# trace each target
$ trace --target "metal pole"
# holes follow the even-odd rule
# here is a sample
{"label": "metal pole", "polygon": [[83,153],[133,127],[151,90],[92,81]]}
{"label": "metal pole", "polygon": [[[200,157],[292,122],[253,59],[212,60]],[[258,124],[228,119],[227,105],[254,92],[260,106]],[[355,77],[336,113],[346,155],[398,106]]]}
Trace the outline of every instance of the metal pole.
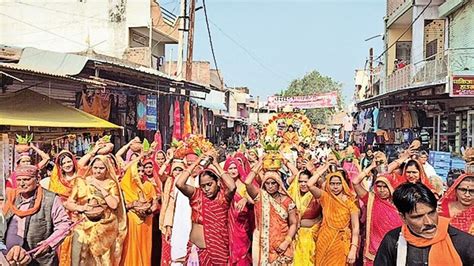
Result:
{"label": "metal pole", "polygon": [[370,85],[369,89],[370,97],[374,96],[373,87],[373,48],[370,48],[369,51],[369,87]]}
{"label": "metal pole", "polygon": [[440,122],[441,114],[438,114],[437,129],[437,151],[441,150],[440,149],[440,134],[441,124]]}
{"label": "metal pole", "polygon": [[194,31],[195,17],[195,8],[196,0],[190,0],[189,11],[189,23],[187,49],[186,71],[186,80],[191,81],[192,79],[193,56]]}
{"label": "metal pole", "polygon": [[257,96],[257,122],[259,125],[260,120],[259,122],[259,115],[260,111],[259,104],[259,96]]}
{"label": "metal pole", "polygon": [[179,31],[178,38],[178,48],[177,69],[177,76],[178,80],[182,80],[183,76],[183,61],[184,39],[185,23],[186,15],[186,0],[181,0],[180,7],[180,13],[178,31]]}

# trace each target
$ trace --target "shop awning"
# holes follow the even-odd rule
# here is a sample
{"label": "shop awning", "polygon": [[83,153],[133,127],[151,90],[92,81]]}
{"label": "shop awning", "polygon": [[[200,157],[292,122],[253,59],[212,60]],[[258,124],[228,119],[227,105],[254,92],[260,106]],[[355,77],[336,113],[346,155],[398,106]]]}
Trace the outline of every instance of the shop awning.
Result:
{"label": "shop awning", "polygon": [[220,91],[212,90],[210,90],[209,94],[205,94],[197,92],[191,92],[192,97],[193,96],[201,96],[201,97],[205,95],[205,100],[201,99],[191,98],[191,102],[195,103],[196,104],[205,108],[212,109],[212,110],[225,111],[227,110],[225,103],[225,93]]}
{"label": "shop awning", "polygon": [[58,102],[46,96],[30,90],[25,89],[18,92],[0,95],[0,125],[13,126],[46,127],[73,128],[91,128],[118,129],[122,127],[89,114],[77,109],[65,106]]}

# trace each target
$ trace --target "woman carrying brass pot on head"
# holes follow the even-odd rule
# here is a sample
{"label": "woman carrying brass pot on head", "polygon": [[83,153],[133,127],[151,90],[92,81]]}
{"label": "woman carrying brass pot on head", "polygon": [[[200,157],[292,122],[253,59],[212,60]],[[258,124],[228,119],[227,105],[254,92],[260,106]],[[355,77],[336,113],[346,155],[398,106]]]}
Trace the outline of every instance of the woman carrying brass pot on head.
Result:
{"label": "woman carrying brass pot on head", "polygon": [[68,200],[65,204],[67,209],[76,211],[83,220],[75,229],[73,237],[72,252],[72,265],[118,265],[120,262],[123,241],[126,234],[126,217],[123,199],[115,172],[106,156],[100,155],[93,158],[85,178],[78,178]]}

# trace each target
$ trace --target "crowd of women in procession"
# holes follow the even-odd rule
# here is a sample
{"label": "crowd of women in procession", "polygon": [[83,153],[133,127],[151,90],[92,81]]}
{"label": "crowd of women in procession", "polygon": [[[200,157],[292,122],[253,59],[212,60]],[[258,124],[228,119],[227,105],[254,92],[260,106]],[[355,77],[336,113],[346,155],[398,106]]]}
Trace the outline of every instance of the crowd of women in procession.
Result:
{"label": "crowd of women in procession", "polygon": [[[414,156],[416,149],[408,149],[391,163],[381,151],[370,155],[371,161],[360,158],[359,152],[350,146],[343,151],[332,150],[323,154],[305,145],[294,145],[295,161],[283,154],[281,167],[268,167],[267,154],[261,149],[248,149],[221,156],[214,150],[199,155],[191,151],[178,159],[174,149],[160,150],[153,143],[151,150],[135,153],[129,148],[138,140],[134,139],[115,154],[98,152],[107,144],[98,141],[92,150],[78,160],[70,151],[64,151],[56,155],[54,170],[40,181],[44,190],[57,194],[71,222],[68,230],[57,237],[62,240],[50,245],[57,252],[59,265],[300,265],[338,265],[357,264],[372,265],[381,242],[387,232],[402,225],[403,221],[392,201],[393,191],[404,182],[422,183],[438,195],[440,215],[450,218],[451,225],[470,234],[474,234],[474,213],[473,200],[474,174],[466,173],[459,176],[445,192],[435,188],[426,175],[422,164]],[[20,194],[14,192],[25,183],[14,173],[8,181],[9,191],[4,215],[10,211],[17,215],[34,211],[34,206],[24,210],[13,206]],[[32,164],[31,158],[26,154],[18,159],[18,166]],[[34,166],[41,168],[46,164],[49,156],[38,150],[43,160]],[[8,237],[12,224],[6,224],[6,253],[11,246]]]}

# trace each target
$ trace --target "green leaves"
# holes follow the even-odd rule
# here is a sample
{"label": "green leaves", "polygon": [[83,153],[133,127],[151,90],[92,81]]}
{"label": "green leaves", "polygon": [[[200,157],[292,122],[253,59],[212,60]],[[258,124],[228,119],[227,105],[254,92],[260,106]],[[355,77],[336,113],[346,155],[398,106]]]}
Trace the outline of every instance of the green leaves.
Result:
{"label": "green leaves", "polygon": [[151,146],[149,142],[146,138],[144,138],[143,143],[143,150],[144,152],[148,152],[150,150],[150,146]]}
{"label": "green leaves", "polygon": [[[321,93],[334,91],[338,91],[338,106],[342,107],[343,103],[342,102],[341,92],[342,84],[339,82],[328,76],[325,76],[315,70],[311,71],[301,78],[293,80],[285,91],[282,92],[282,96],[296,96],[309,95],[317,93]],[[325,124],[334,112],[335,110],[332,108],[323,108],[319,109],[311,109],[305,111],[305,115],[310,119],[312,124]]]}
{"label": "green leaves", "polygon": [[18,134],[16,134],[16,140],[18,144],[26,145],[27,144],[32,142],[33,138],[33,133],[31,134],[26,134],[25,137],[22,136]]}

